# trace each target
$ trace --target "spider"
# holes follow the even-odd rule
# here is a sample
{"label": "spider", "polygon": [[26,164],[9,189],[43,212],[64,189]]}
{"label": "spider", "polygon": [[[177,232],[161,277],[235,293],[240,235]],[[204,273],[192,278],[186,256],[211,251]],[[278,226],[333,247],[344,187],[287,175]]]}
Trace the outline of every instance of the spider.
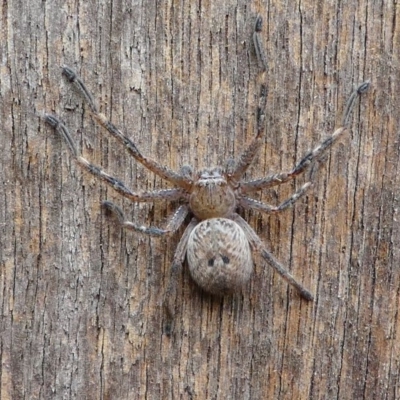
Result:
{"label": "spider", "polygon": [[[256,134],[236,161],[228,161],[226,165],[207,168],[195,172],[188,165],[176,172],[143,155],[132,140],[126,136],[99,111],[92,96],[79,76],[69,66],[64,66],[61,73],[74,85],[86,101],[95,120],[123,145],[133,158],[161,178],[173,184],[175,188],[145,192],[133,192],[123,183],[110,175],[81,156],[67,128],[57,116],[45,114],[44,120],[64,139],[72,155],[80,166],[94,176],[102,180],[120,194],[134,202],[151,202],[159,200],[179,201],[180,205],[164,229],[143,226],[127,220],[119,207],[108,201],[102,203],[104,208],[115,215],[122,227],[153,236],[161,236],[176,232],[190,214],[191,218],[178,244],[172,262],[170,283],[166,292],[166,299],[172,292],[176,284],[176,279],[186,257],[192,279],[203,289],[212,294],[223,295],[237,291],[249,280],[253,269],[252,251],[258,253],[291,285],[296,289],[301,297],[308,301],[313,301],[313,295],[296,280],[268,250],[253,229],[237,212],[238,208],[269,213],[278,213],[292,206],[311,187],[311,182],[306,183],[288,199],[277,206],[266,204],[249,197],[255,192],[288,182],[309,169],[321,156],[347,129],[349,118],[359,95],[367,90],[369,82],[362,83],[352,94],[347,103],[341,126],[301,159],[299,163],[290,171],[274,174],[254,180],[244,181],[243,176],[255,157],[258,150],[262,144],[264,133],[264,122],[263,105],[265,106],[266,88],[262,84],[260,95],[260,103],[257,110],[257,130]],[[172,315],[171,308],[166,304],[167,312]],[[259,31],[259,24],[256,23],[255,34]],[[255,36],[255,45],[259,44]]]}

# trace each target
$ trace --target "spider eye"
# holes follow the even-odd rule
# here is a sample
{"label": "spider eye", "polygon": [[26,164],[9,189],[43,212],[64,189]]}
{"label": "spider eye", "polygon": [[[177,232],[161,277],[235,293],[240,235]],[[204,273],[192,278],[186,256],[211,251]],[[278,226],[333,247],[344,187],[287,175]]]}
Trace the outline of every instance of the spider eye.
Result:
{"label": "spider eye", "polygon": [[223,172],[221,168],[219,167],[214,167],[216,168],[212,168],[201,170],[198,174],[198,178],[201,179],[205,179],[220,178],[223,176]]}

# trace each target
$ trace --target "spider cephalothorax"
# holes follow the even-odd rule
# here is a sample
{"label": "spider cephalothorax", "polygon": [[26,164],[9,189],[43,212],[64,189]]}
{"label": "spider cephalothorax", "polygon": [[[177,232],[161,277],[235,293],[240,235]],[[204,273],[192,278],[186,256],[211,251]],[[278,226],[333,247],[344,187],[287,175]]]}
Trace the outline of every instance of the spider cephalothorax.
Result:
{"label": "spider cephalothorax", "polygon": [[[199,286],[205,290],[214,294],[226,294],[240,289],[250,277],[253,267],[251,250],[258,253],[289,283],[293,286],[304,299],[313,300],[312,294],[306,289],[271,255],[253,229],[237,212],[238,207],[269,213],[275,213],[285,210],[301,197],[312,184],[307,182],[287,200],[277,206],[272,206],[248,197],[251,193],[269,188],[289,181],[307,170],[345,131],[357,97],[368,88],[369,82],[362,83],[350,97],[345,110],[341,127],[307,154],[292,170],[245,182],[243,177],[262,143],[264,128],[264,108],[267,89],[262,85],[260,92],[260,103],[257,114],[257,133],[235,162],[228,162],[226,168],[218,167],[205,169],[193,174],[190,167],[185,167],[178,173],[141,154],[134,142],[117,129],[103,114],[99,113],[92,96],[82,81],[73,70],[65,66],[62,71],[69,81],[74,84],[86,100],[96,120],[113,136],[124,145],[128,152],[141,164],[176,187],[170,189],[141,193],[131,191],[120,181],[114,178],[79,155],[76,146],[65,125],[56,116],[46,115],[44,120],[63,137],[78,164],[96,177],[101,179],[123,196],[135,202],[146,202],[160,200],[180,201],[180,205],[165,229],[143,226],[127,220],[120,208],[108,201],[103,203],[104,207],[115,214],[123,227],[151,235],[159,236],[177,231],[188,215],[192,217],[178,244],[171,268],[172,274],[166,297],[169,298],[175,287],[176,277],[187,255],[190,273]],[[258,35],[261,20],[257,19],[254,37],[256,49],[260,50]],[[172,312],[170,304],[167,304],[167,311]]]}
{"label": "spider cephalothorax", "polygon": [[235,194],[232,188],[228,183],[222,167],[215,167],[201,170],[196,175],[196,179],[193,185],[189,202],[190,208],[195,217],[201,220],[218,217],[225,217],[231,215],[234,211],[236,207],[236,203]]}

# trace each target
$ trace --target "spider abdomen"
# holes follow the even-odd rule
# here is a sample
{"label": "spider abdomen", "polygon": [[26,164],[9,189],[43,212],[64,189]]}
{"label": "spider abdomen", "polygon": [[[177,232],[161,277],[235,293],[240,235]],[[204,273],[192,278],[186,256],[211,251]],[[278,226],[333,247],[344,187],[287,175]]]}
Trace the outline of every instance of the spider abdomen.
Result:
{"label": "spider abdomen", "polygon": [[234,292],[240,289],[250,278],[253,268],[253,264],[250,247],[249,243],[244,232],[238,224],[230,219],[222,218],[212,218],[200,222],[193,230],[188,240],[187,251],[187,256],[190,273],[195,282],[204,290],[213,294],[222,295]]}

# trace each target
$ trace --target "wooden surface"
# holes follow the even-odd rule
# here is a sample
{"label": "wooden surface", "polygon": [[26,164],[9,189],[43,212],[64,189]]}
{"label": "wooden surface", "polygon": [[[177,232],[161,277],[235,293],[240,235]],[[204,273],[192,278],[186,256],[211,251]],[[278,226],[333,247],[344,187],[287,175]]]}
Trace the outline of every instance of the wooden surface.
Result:
{"label": "wooden surface", "polygon": [[[0,305],[0,399],[400,399],[400,250],[399,102],[400,84],[400,8],[396,2],[354,1],[343,2],[287,1],[116,1],[1,2],[0,7],[0,161]],[[166,203],[133,205],[76,167],[64,144],[39,118],[45,112],[57,113],[68,125],[84,156],[136,189],[144,190],[169,186],[130,159],[122,147],[95,125],[81,99],[60,74],[63,63],[76,69],[94,94],[102,112],[132,138],[144,153],[175,169],[187,163],[200,168],[238,155],[253,135],[259,83],[267,82],[266,142],[248,176],[258,177],[290,168],[339,123],[346,98],[357,84],[370,78],[372,86],[355,109],[350,130],[327,156],[325,166],[317,171],[313,188],[294,208],[274,217],[252,212],[243,214],[273,253],[315,296],[315,302],[309,305],[257,256],[252,281],[235,298],[215,299],[200,293],[185,271],[179,278],[175,330],[171,338],[163,334],[164,316],[160,305],[174,251],[182,231],[170,238],[155,239],[122,230],[101,211],[100,202],[108,198],[123,207],[130,219],[151,225],[163,225],[174,208]],[[268,73],[262,77],[250,40],[257,13],[265,19],[262,38],[269,66]],[[305,181],[301,178],[260,196],[261,200],[275,204],[285,199]]]}

